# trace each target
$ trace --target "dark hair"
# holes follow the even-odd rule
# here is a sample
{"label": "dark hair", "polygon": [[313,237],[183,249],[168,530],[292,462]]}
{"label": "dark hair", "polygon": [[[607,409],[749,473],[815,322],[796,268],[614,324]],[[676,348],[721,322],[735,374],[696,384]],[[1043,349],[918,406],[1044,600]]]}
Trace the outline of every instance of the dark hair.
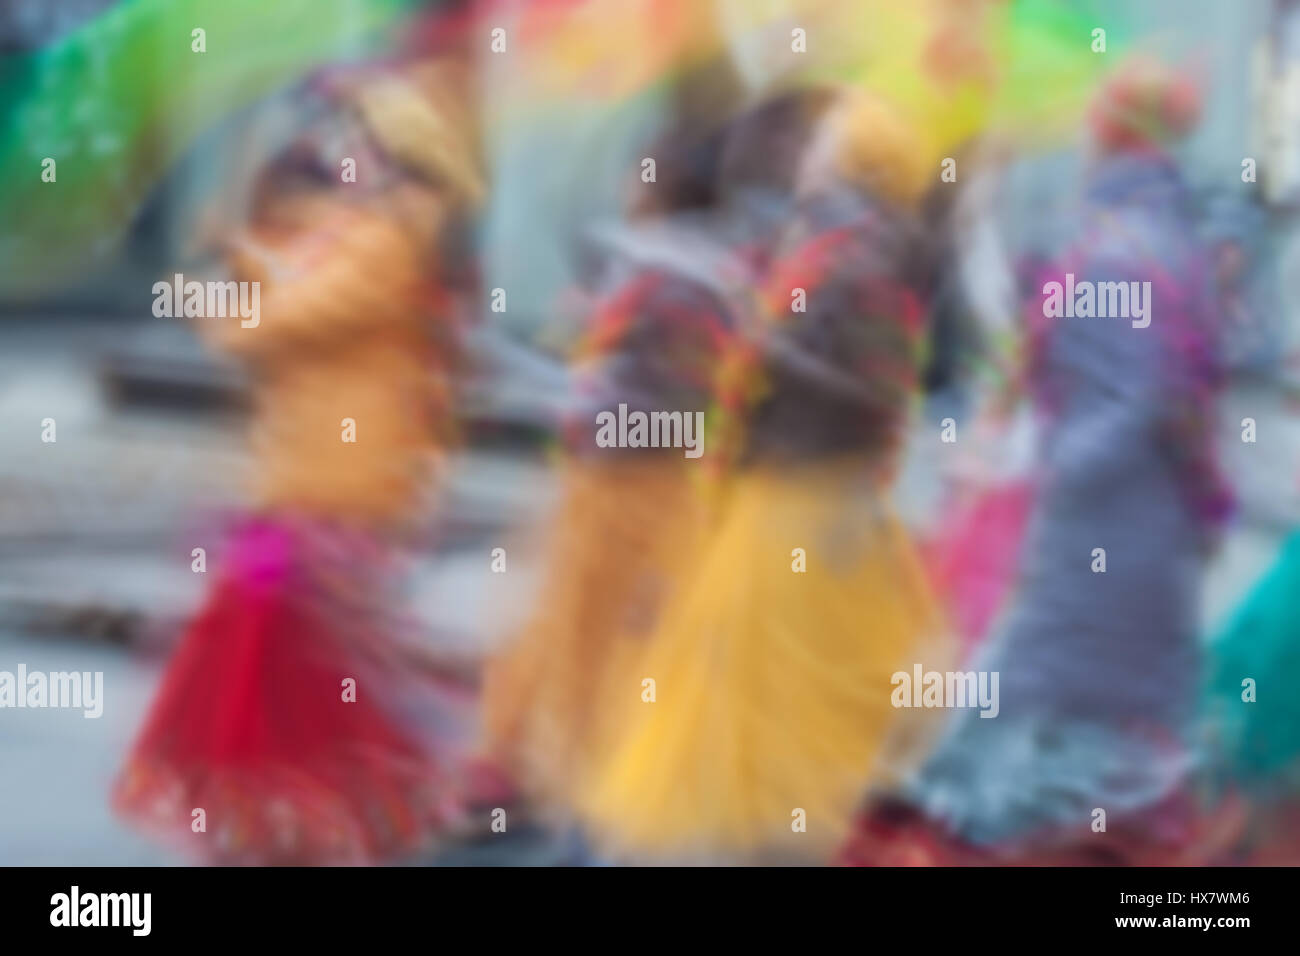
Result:
{"label": "dark hair", "polygon": [[826,88],[808,88],[779,93],[742,112],[728,124],[719,169],[719,188],[722,193],[747,188],[764,188],[785,194],[792,191],[802,156],[812,138],[815,127],[834,96],[834,92]]}
{"label": "dark hair", "polygon": [[703,134],[675,124],[652,143],[648,155],[654,157],[656,166],[655,189],[644,193],[644,199],[634,205],[633,213],[665,213],[708,208],[717,204],[720,161],[723,139],[721,130]]}
{"label": "dark hair", "polygon": [[732,113],[740,97],[740,82],[729,59],[717,57],[693,68],[675,83],[670,95],[672,118],[665,130],[651,140],[646,155],[655,158],[656,172],[655,189],[642,193],[643,199],[634,205],[633,212],[667,213],[707,208],[717,204],[721,156],[725,142],[726,117]]}

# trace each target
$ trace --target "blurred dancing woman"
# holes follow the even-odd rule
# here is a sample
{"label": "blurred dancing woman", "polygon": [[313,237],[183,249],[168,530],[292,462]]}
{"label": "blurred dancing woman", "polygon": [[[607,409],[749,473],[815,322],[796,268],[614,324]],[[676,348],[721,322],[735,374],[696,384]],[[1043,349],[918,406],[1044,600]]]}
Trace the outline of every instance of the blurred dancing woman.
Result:
{"label": "blurred dancing woman", "polygon": [[[690,575],[660,616],[622,706],[629,727],[582,804],[586,824],[613,855],[678,861],[819,860],[834,848],[901,712],[890,707],[891,673],[926,657],[925,638],[939,639],[942,628],[908,540],[886,501],[901,425],[916,385],[920,303],[909,281],[910,211],[929,177],[904,123],[874,100],[847,96],[829,112],[801,169],[799,211],[762,285],[763,308],[751,314],[719,377],[724,447],[713,452],[732,456],[718,527],[697,553],[678,552]],[[643,702],[641,679],[655,680],[655,702]],[[796,296],[805,293],[807,311],[791,309]]]}
{"label": "blurred dancing woman", "polygon": [[[1212,454],[1213,340],[1204,311],[1204,270],[1188,216],[1188,193],[1165,147],[1191,129],[1199,112],[1196,94],[1185,78],[1157,64],[1138,62],[1120,71],[1100,90],[1090,119],[1100,154],[1087,180],[1082,231],[1075,253],[1043,278],[1058,282],[1150,282],[1149,327],[1136,327],[1129,317],[1047,318],[1041,298],[1027,304],[1033,333],[1030,381],[1035,401],[1051,423],[1044,433],[1042,486],[1034,504],[1020,568],[1018,598],[999,633],[972,666],[1000,674],[1000,714],[989,720],[972,710],[956,712],[947,736],[908,790],[908,803],[870,813],[845,855],[850,862],[990,860],[989,850],[1018,860],[1174,862],[1205,837],[1187,793],[1199,661],[1197,631],[1201,564],[1230,503]],[[1093,832],[1097,809],[1106,811],[1106,831]],[[907,804],[926,813],[937,829],[917,820]]]}
{"label": "blurred dancing woman", "polygon": [[630,222],[594,236],[588,254],[601,261],[593,313],[574,355],[575,400],[566,424],[561,500],[548,541],[548,569],[535,610],[515,638],[489,662],[485,683],[485,721],[487,752],[546,816],[564,815],[617,731],[607,700],[627,693],[626,655],[644,638],[681,576],[682,556],[695,549],[703,526],[702,461],[685,457],[682,448],[609,448],[596,445],[597,415],[625,404],[629,411],[679,410],[689,418],[708,409],[715,370],[729,333],[730,318],[724,274],[735,268],[712,217],[721,151],[721,123],[716,116],[677,119],[656,145],[657,182],[637,185]]}
{"label": "blurred dancing woman", "polygon": [[[440,250],[483,187],[471,147],[466,106],[468,76],[461,64],[446,58],[334,84],[335,120],[358,135],[345,154],[328,151],[314,175],[302,175],[306,138],[290,154],[294,169],[264,182],[250,230],[230,241],[234,278],[261,283],[261,323],[244,329],[236,319],[207,319],[203,329],[248,366],[256,408],[256,498],[218,558],[216,584],[180,643],[116,789],[119,810],[211,860],[244,863],[358,863],[419,849],[433,830],[454,820],[458,812],[448,769],[403,726],[397,705],[415,703],[421,690],[402,677],[399,561],[403,532],[421,512],[434,467],[450,437],[451,412],[447,380],[457,338],[449,268]],[[339,186],[340,155],[360,156],[356,185]],[[205,813],[205,833],[190,829],[199,808]]]}

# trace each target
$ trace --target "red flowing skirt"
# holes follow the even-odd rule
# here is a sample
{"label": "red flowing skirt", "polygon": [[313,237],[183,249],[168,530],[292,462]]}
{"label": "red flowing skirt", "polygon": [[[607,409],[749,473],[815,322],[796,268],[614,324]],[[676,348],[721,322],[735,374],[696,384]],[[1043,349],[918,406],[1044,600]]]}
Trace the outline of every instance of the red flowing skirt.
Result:
{"label": "red flowing skirt", "polygon": [[[215,588],[182,639],[115,789],[114,804],[121,813],[217,863],[366,863],[421,849],[458,811],[442,764],[405,729],[395,710],[402,677],[383,652],[386,612],[340,592],[348,587],[336,560],[350,542],[326,530],[264,519],[247,523],[236,535]],[[365,553],[353,552],[355,567],[375,569]]]}

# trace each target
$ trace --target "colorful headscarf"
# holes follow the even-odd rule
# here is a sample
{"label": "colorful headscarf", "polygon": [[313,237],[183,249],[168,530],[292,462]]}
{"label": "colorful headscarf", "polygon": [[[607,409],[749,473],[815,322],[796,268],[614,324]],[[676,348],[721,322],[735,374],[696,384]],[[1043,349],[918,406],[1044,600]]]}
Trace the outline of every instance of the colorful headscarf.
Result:
{"label": "colorful headscarf", "polygon": [[1191,76],[1173,67],[1155,60],[1142,58],[1127,61],[1102,84],[1091,104],[1088,119],[1095,140],[1104,150],[1117,151],[1167,145],[1182,138],[1194,127],[1200,117],[1201,97]]}

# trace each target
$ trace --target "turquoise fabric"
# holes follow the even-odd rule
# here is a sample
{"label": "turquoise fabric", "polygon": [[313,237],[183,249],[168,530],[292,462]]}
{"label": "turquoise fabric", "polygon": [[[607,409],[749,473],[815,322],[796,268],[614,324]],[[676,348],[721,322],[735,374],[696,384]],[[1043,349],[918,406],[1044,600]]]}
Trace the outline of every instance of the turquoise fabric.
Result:
{"label": "turquoise fabric", "polygon": [[[1300,781],[1300,612],[1300,529],[1290,535],[1276,560],[1209,644],[1205,713],[1214,758],[1222,770],[1249,785]],[[1243,701],[1246,679],[1254,680],[1254,702]]]}

